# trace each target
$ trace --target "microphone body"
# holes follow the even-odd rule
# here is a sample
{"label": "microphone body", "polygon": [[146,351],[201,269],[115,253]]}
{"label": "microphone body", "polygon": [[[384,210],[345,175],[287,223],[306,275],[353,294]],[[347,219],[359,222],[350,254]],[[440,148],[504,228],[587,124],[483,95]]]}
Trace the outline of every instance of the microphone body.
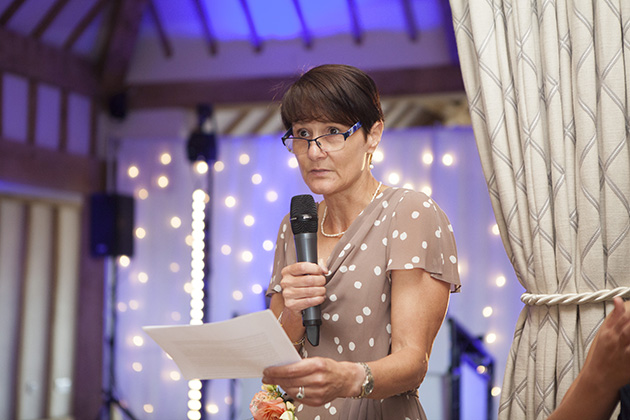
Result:
{"label": "microphone body", "polygon": [[[312,196],[308,195],[301,195],[292,197],[291,204],[291,208],[290,219],[295,242],[296,252],[298,262],[311,262],[317,264],[317,208]],[[317,306],[307,308],[302,311],[302,320],[306,330],[306,336],[309,342],[314,346],[318,346],[319,342],[319,333],[321,322],[321,309],[318,304]]]}

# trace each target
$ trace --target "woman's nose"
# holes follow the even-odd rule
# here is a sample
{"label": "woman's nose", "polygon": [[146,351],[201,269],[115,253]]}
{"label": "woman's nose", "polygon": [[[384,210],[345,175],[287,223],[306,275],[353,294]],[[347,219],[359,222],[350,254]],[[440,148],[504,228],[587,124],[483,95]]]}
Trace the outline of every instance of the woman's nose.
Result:
{"label": "woman's nose", "polygon": [[326,156],[326,152],[324,152],[321,148],[320,144],[317,140],[309,142],[309,147],[307,153],[309,158],[314,160],[322,158]]}

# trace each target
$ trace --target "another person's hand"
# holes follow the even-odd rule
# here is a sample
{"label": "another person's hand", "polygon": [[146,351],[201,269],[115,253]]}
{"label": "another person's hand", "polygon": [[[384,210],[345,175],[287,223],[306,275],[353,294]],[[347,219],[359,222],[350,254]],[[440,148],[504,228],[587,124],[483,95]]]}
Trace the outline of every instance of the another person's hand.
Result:
{"label": "another person's hand", "polygon": [[[293,364],[266,368],[263,372],[262,383],[278,385],[293,398],[295,403],[302,403],[312,406],[321,406],[337,398],[359,395],[361,391],[361,384],[365,375],[365,371],[360,365],[350,362],[339,362],[326,358],[315,357],[306,359]],[[302,393],[303,397],[297,400],[298,391]]]}
{"label": "another person's hand", "polygon": [[623,302],[621,298],[616,297],[614,301],[614,308],[604,321],[597,334],[589,351],[582,369],[557,408],[547,420],[566,420],[578,418],[586,420],[600,420],[609,419],[619,401],[619,390],[630,382],[630,302]]}
{"label": "another person's hand", "polygon": [[299,262],[283,268],[281,284],[285,311],[288,310],[297,315],[304,309],[318,305],[324,302],[326,295],[326,280],[325,275],[328,271],[325,267],[309,262]]}
{"label": "another person's hand", "polygon": [[624,303],[621,298],[616,297],[614,301],[614,309],[608,316],[600,328],[587,356],[583,369],[591,371],[596,377],[600,378],[603,386],[607,386],[616,391],[630,382],[630,301]]}

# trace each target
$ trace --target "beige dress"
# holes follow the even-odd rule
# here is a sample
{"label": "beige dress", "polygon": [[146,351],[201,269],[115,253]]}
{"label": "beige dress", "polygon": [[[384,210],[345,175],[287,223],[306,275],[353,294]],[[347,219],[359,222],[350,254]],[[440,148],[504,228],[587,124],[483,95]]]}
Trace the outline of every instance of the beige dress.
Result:
{"label": "beige dress", "polygon": [[[433,278],[451,283],[451,291],[459,291],[456,248],[451,226],[446,215],[431,198],[422,193],[400,188],[388,188],[378,195],[355,220],[334,248],[327,263],[331,273],[327,278],[327,298],[321,306],[322,318],[319,346],[313,347],[307,341],[303,350],[303,357],[314,356],[326,357],[341,361],[370,362],[384,357],[390,353],[391,334],[390,313],[391,270],[404,270],[418,267],[428,272]],[[296,414],[299,420],[341,419],[346,420],[420,420],[426,418],[417,396],[417,389],[404,394],[381,400],[340,398],[320,407],[311,407],[297,403]],[[281,268],[296,261],[294,241],[288,215],[283,220],[278,233],[272,277],[267,294],[281,293]]]}

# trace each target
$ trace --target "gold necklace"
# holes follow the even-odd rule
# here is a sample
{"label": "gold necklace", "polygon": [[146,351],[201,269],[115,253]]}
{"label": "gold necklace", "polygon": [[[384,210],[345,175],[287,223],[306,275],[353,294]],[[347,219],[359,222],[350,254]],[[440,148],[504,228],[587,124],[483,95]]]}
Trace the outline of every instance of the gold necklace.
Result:
{"label": "gold necklace", "polygon": [[[322,218],[321,225],[320,223],[321,232],[323,236],[333,238],[342,236],[346,231],[341,232],[334,234],[328,234],[324,232],[324,225],[327,214],[327,206],[326,204]],[[373,202],[377,195],[383,182],[379,182],[379,183],[376,190],[373,195],[369,203]]]}

